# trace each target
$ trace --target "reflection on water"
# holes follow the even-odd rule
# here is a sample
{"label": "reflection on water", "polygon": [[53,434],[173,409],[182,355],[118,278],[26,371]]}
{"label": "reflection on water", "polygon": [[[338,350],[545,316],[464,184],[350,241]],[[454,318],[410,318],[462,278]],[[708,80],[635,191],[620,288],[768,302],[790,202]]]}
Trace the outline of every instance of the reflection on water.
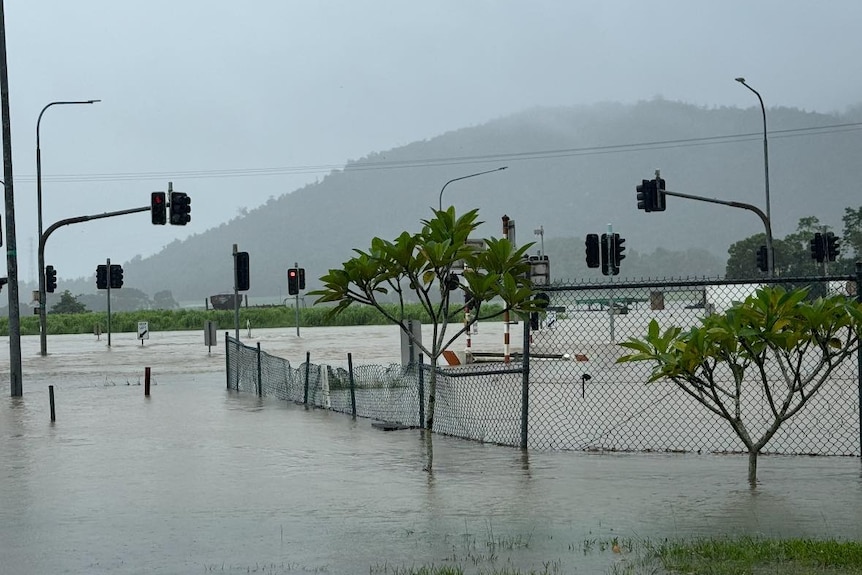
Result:
{"label": "reflection on water", "polygon": [[[157,334],[142,349],[132,336],[109,351],[88,335],[49,339],[49,358],[28,356],[25,362],[25,398],[10,398],[5,376],[0,417],[0,572],[131,573],[244,572],[256,566],[272,566],[267,573],[312,571],[335,573],[368,572],[372,566],[459,562],[469,572],[494,566],[540,569],[546,561],[558,562],[564,572],[603,572],[616,558],[609,553],[582,553],[584,540],[616,537],[651,538],[744,533],[777,536],[862,538],[862,482],[859,458],[761,457],[759,468],[760,486],[751,491],[746,482],[747,458],[736,456],[530,452],[434,436],[435,466],[433,477],[422,471],[426,448],[420,431],[378,432],[366,420],[226,391],[221,351],[208,355],[199,335]],[[328,349],[353,347],[370,356],[381,340],[397,346],[398,338],[381,327],[325,335]],[[156,384],[147,400],[138,381],[144,365],[152,365]],[[55,384],[57,423],[50,424],[46,385]],[[303,329],[303,347],[316,337]],[[362,350],[358,340],[375,343]]]}

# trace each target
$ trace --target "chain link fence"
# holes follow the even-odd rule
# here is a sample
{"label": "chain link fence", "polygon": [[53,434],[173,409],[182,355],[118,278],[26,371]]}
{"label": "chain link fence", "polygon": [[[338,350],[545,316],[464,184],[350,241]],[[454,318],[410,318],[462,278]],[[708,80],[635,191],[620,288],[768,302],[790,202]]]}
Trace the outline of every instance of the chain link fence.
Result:
{"label": "chain link fence", "polygon": [[[260,349],[247,346],[226,334],[227,389],[270,397],[408,427],[423,427],[430,394],[431,366],[425,363],[380,365],[353,366],[350,358],[348,370],[323,364],[312,364],[307,356],[305,362],[295,367],[286,359],[274,356]],[[523,362],[514,362],[480,369],[472,366],[437,370],[434,421],[434,432],[473,440],[515,446],[522,444],[522,418]]]}
{"label": "chain link fence", "polygon": [[[618,343],[645,334],[650,321],[655,318],[662,330],[672,326],[687,328],[697,325],[707,314],[720,313],[769,282],[790,286],[811,285],[811,294],[857,294],[858,283],[855,277],[762,280],[757,283],[737,281],[691,281],[555,285],[544,287],[550,301],[537,329],[524,335],[523,348],[510,363],[483,363],[436,369],[435,432],[473,440],[538,449],[736,453],[746,449],[726,421],[706,409],[669,380],[646,384],[652,369],[648,362],[616,363],[628,351]],[[244,345],[226,334],[228,388],[411,427],[423,427],[427,410],[432,367],[428,364],[351,366],[347,370],[306,362],[295,367],[287,360]],[[762,453],[860,456],[860,404],[862,400],[858,361],[848,361],[838,367],[828,382],[794,417],[784,423]],[[773,421],[762,386],[751,380],[742,393],[741,415],[755,437]],[[776,366],[769,379],[783,377]]]}
{"label": "chain link fence", "polygon": [[[652,367],[649,362],[617,363],[618,358],[630,352],[617,344],[634,337],[643,337],[651,320],[656,320],[661,331],[674,326],[686,329],[697,325],[707,314],[720,313],[754,293],[757,288],[767,283],[682,281],[655,283],[598,284],[548,288],[549,310],[531,339],[529,446],[539,448],[608,451],[744,452],[746,448],[724,419],[709,411],[673,383],[664,379],[646,385]],[[860,455],[860,389],[858,361],[847,361],[839,366],[821,390],[793,417],[784,423],[762,453],[836,455]],[[749,378],[742,391],[741,414],[753,437],[759,437],[773,420],[762,384]],[[812,295],[856,294],[856,278],[840,277],[824,279],[769,280],[791,286],[809,284]],[[775,363],[767,365],[770,382],[784,379]],[[727,383],[733,381],[727,372]]]}

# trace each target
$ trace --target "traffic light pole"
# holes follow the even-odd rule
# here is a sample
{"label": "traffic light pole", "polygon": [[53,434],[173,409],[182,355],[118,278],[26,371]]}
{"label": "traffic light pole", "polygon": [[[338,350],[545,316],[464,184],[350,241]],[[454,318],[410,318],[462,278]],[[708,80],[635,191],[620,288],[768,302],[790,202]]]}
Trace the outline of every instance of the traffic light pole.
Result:
{"label": "traffic light pole", "polygon": [[612,284],[616,267],[614,263],[613,253],[614,249],[613,234],[613,228],[610,222],[607,226],[607,234],[608,238],[607,245],[607,254],[605,254],[608,262],[609,278],[609,283],[611,287],[609,295],[609,327],[610,333],[609,335],[611,344],[615,343],[615,315]]}
{"label": "traffic light pole", "polygon": [[[298,289],[295,295],[295,315],[296,333],[297,337],[300,337],[300,327],[299,298],[299,291]],[[294,268],[297,269],[297,275],[298,273],[299,267],[297,262],[294,263]],[[297,282],[300,280],[297,276]]]}
{"label": "traffic light pole", "polygon": [[238,245],[233,243],[232,251],[234,266],[234,308],[235,330],[235,339],[239,342],[239,299],[238,295],[239,291],[238,286],[239,286],[238,269],[237,261]]}
{"label": "traffic light pole", "polygon": [[772,233],[770,220],[764,212],[755,206],[750,204],[733,201],[728,201],[669,191],[665,190],[663,194],[671,196],[719,204],[751,211],[758,215],[765,227],[768,257],[767,256],[768,268],[768,278],[774,277],[774,255],[772,245]]}
{"label": "traffic light pole", "polygon": [[110,349],[111,345],[111,296],[110,298],[111,290],[111,280],[110,282],[111,275],[111,267],[110,258],[107,258],[106,263],[106,273],[108,280],[106,287],[107,299],[107,345]]}
{"label": "traffic light pole", "polygon": [[[124,215],[147,211],[151,210],[150,206],[144,207],[92,215],[81,216],[60,220],[47,228],[43,233],[39,239],[38,254],[39,261],[44,261],[44,251],[47,240],[54,231],[63,226],[78,223],[86,222],[92,220]],[[47,355],[47,329],[46,306],[46,287],[44,279],[44,274],[41,269],[40,272],[39,306],[40,326],[40,353],[43,357]],[[110,328],[109,330],[109,345],[110,347]]]}

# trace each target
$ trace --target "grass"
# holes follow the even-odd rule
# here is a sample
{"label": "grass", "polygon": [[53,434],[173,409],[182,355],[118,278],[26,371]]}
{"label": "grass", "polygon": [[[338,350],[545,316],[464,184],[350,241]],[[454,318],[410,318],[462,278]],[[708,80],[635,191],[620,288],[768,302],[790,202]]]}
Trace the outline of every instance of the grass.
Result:
{"label": "grass", "polygon": [[680,542],[666,542],[654,547],[653,552],[661,561],[665,569],[671,573],[702,573],[708,575],[779,574],[796,575],[822,574],[839,575],[862,575],[862,542],[799,539],[777,540],[754,537],[743,537],[732,539],[698,539]]}
{"label": "grass", "polygon": [[[605,540],[589,539],[578,545],[569,545],[569,550],[581,552],[585,555],[611,552],[612,562],[604,573],[613,575],[862,575],[862,542],[851,541],[796,539],[780,540],[749,536],[736,538],[705,538],[659,542],[614,539]],[[446,558],[449,565],[409,567],[385,564],[370,568],[370,573],[382,575],[464,575],[469,572],[484,575],[564,575],[561,561],[550,561],[535,569],[523,570],[479,564],[495,562],[497,556],[476,553],[476,541],[467,542],[468,551],[460,562],[456,556]],[[491,549],[500,546],[499,540],[489,531],[486,546]],[[523,546],[524,540],[510,544],[513,549]]]}

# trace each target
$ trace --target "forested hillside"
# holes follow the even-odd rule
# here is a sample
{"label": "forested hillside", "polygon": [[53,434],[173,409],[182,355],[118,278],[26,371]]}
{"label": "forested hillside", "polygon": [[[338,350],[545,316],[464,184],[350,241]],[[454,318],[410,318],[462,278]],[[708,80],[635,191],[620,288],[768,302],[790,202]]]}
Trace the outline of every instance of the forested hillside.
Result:
{"label": "forested hillside", "polygon": [[[296,262],[307,270],[308,289],[316,287],[316,279],[351,256],[354,248],[366,249],[375,235],[392,239],[403,230],[415,231],[437,205],[441,187],[450,179],[506,165],[507,170],[451,183],[444,191],[443,204],[461,210],[479,208],[483,235],[502,236],[502,215],[515,219],[517,243],[541,240],[533,231],[541,226],[554,280],[597,275],[583,265],[585,233],[605,233],[609,224],[625,238],[629,256],[619,277],[723,275],[729,245],[764,229],[759,219],[747,210],[669,197],[666,212],[646,214],[636,208],[635,186],[659,168],[669,190],[765,206],[761,109],[703,108],[659,99],[634,105],[604,104],[585,107],[536,109],[437,136],[390,150],[373,152],[315,183],[270,199],[266,204],[181,242],[173,242],[157,255],[124,263],[126,284],[151,295],[168,289],[179,302],[202,302],[207,295],[232,290],[232,244],[251,254],[251,297],[286,298],[286,270]],[[772,218],[776,238],[794,231],[800,217],[814,216],[838,229],[845,208],[860,205],[862,130],[862,107],[842,114],[820,114],[791,109],[768,109]],[[62,284],[74,294],[96,291],[92,277]]]}

